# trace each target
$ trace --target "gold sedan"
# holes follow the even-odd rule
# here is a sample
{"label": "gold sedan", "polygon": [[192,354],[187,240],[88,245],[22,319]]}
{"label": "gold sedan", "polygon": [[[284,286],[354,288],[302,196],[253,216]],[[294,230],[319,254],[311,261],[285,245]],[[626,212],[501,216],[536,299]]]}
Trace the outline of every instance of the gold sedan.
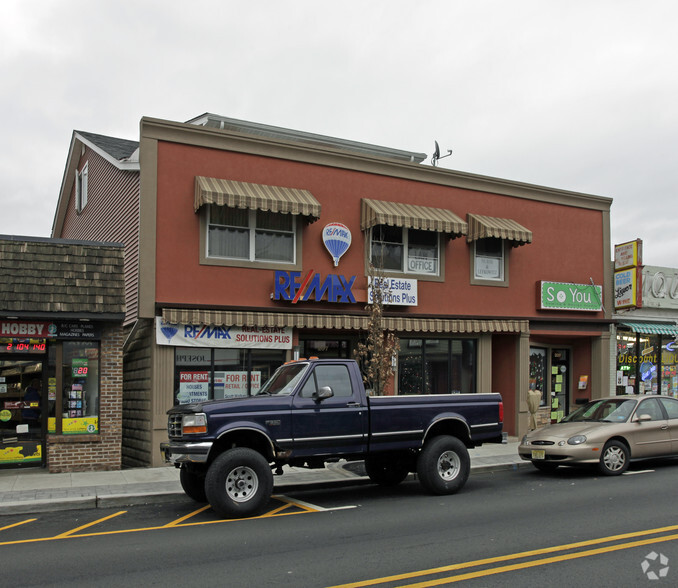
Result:
{"label": "gold sedan", "polygon": [[595,464],[603,475],[619,475],[626,471],[630,461],[652,458],[678,455],[678,400],[668,396],[648,395],[624,395],[604,398],[592,401],[576,410],[561,421],[530,432],[524,436],[518,450],[521,458],[531,462],[540,471],[551,472],[561,465]]}

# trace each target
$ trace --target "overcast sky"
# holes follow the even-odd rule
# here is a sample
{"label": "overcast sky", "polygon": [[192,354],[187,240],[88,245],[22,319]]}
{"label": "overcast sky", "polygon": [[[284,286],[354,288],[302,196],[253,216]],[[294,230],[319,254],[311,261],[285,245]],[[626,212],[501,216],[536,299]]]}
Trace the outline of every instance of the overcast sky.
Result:
{"label": "overcast sky", "polygon": [[138,141],[141,116],[184,121],[206,112],[240,119],[430,154],[437,139],[443,154],[452,149],[453,155],[440,161],[440,167],[612,198],[612,244],[643,238],[645,264],[678,268],[677,194],[678,180],[678,3],[673,0],[427,0],[258,1],[184,0],[3,0],[0,24],[0,99],[4,113],[0,146],[0,234],[49,236],[73,129]]}

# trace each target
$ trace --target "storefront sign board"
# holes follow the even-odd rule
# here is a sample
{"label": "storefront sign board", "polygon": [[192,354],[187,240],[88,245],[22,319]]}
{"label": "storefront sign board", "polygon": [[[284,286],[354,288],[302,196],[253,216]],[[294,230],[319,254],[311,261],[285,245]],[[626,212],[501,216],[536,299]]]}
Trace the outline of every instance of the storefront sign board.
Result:
{"label": "storefront sign board", "polygon": [[635,307],[642,307],[641,276],[639,268],[632,268],[614,273],[614,297],[615,309]]}
{"label": "storefront sign board", "polygon": [[671,309],[678,309],[678,269],[667,268],[654,266],[645,266],[642,270],[642,293],[643,307],[647,307]]}
{"label": "storefront sign board", "polygon": [[5,338],[48,338],[71,339],[100,339],[100,330],[96,324],[88,321],[58,322],[26,321],[14,320],[2,320],[0,323],[0,337]]}
{"label": "storefront sign board", "polygon": [[298,271],[285,271],[279,270],[275,272],[273,300],[289,301],[293,303],[312,301],[316,302],[325,301],[333,303],[356,303],[352,288],[357,276],[348,277],[338,274],[330,274],[323,276],[311,269],[304,275]]}
{"label": "storefront sign board", "polygon": [[292,349],[292,327],[253,327],[175,324],[166,323],[161,317],[156,317],[156,343],[160,345],[206,347],[241,348]]}
{"label": "storefront sign board", "polygon": [[368,278],[367,303],[373,304],[373,287],[378,287],[382,292],[383,305],[418,306],[418,283],[416,279],[386,278]]}
{"label": "storefront sign board", "polygon": [[540,308],[543,310],[547,309],[577,311],[598,311],[602,310],[602,287],[591,284],[577,284],[542,281],[540,284]]}
{"label": "storefront sign board", "polygon": [[637,240],[621,244],[615,245],[615,262],[614,267],[615,271],[635,267],[642,265],[642,240],[638,239]]}

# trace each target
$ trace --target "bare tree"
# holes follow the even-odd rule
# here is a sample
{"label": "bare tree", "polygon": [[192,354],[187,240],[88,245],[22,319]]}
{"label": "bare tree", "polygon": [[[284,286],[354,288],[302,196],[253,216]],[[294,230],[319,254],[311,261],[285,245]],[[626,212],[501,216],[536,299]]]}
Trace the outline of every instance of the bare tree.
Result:
{"label": "bare tree", "polygon": [[360,366],[365,386],[374,395],[383,395],[390,378],[394,374],[393,359],[399,348],[399,341],[394,332],[385,329],[383,312],[385,299],[388,295],[388,290],[384,288],[385,283],[383,272],[370,264],[368,274],[368,280],[371,287],[371,304],[368,296],[368,303],[365,308],[368,312],[368,324],[365,338],[359,342],[354,354]]}

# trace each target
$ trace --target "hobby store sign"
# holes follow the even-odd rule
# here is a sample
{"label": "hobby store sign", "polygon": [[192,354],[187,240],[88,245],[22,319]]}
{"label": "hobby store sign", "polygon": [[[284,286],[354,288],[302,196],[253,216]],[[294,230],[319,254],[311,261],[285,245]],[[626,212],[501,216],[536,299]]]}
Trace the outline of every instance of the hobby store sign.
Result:
{"label": "hobby store sign", "polygon": [[540,309],[547,310],[598,311],[602,310],[602,287],[592,284],[580,284],[564,283],[541,281],[539,283],[540,297]]}

